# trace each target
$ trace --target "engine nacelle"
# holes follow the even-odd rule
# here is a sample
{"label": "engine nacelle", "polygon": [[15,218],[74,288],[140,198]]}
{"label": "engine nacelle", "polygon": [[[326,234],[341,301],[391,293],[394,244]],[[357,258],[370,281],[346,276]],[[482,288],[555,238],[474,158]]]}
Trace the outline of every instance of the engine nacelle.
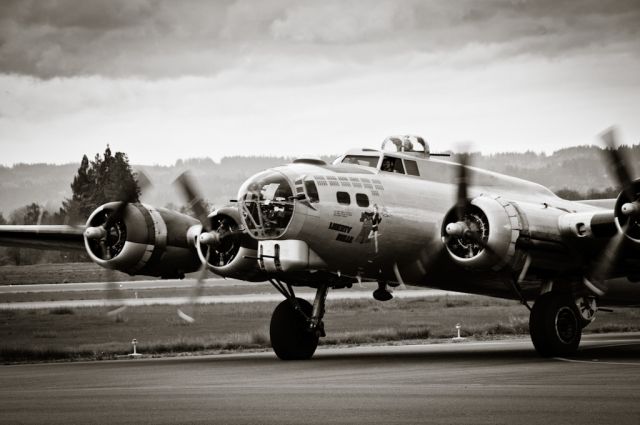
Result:
{"label": "engine nacelle", "polygon": [[[85,246],[88,254],[93,261],[103,267],[120,271],[133,275],[137,274],[167,278],[181,278],[186,273],[197,271],[201,264],[196,253],[193,241],[188,238],[188,230],[199,223],[196,219],[177,212],[161,208],[156,208],[135,202],[126,206],[120,219],[106,230],[106,238],[88,238],[85,234]],[[105,223],[108,216],[114,212],[118,206],[118,201],[102,205],[93,212],[87,222],[87,227],[98,227]]]}
{"label": "engine nacelle", "polygon": [[[256,259],[258,245],[258,241],[245,233],[226,237],[216,247],[210,247],[200,242],[200,238],[196,236],[195,240],[199,258],[201,262],[206,262],[210,271],[220,276],[250,281],[260,281],[264,279]],[[231,207],[223,207],[213,212],[209,217],[212,230],[220,232],[238,231],[241,227],[241,219],[237,208]],[[200,225],[198,235],[203,232]]]}
{"label": "engine nacelle", "polygon": [[464,216],[461,220],[470,230],[476,233],[493,252],[491,253],[477,242],[463,236],[450,236],[446,230],[447,225],[458,222],[455,208],[448,212],[443,222],[442,233],[443,241],[452,259],[465,268],[474,269],[486,269],[501,270],[506,264],[513,265],[516,260],[516,243],[523,227],[523,221],[517,209],[510,203],[499,197],[480,196],[473,199]]}

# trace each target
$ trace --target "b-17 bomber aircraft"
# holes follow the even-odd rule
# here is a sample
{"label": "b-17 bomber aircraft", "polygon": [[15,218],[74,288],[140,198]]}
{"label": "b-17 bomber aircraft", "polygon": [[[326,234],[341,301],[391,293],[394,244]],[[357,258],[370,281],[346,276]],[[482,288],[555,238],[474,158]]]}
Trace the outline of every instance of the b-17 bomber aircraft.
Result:
{"label": "b-17 bomber aircraft", "polygon": [[[379,285],[372,296],[381,302],[392,298],[392,288],[401,285],[434,288],[518,300],[530,310],[529,328],[534,347],[541,356],[566,356],[577,351],[583,329],[594,319],[599,307],[640,304],[640,179],[632,181],[630,165],[615,147],[613,128],[603,133],[607,157],[621,189],[618,199],[574,202],[561,199],[539,184],[469,166],[467,155],[460,155],[458,163],[436,158],[422,138],[415,136],[388,137],[380,150],[352,149],[329,164],[317,159],[298,159],[289,164],[269,169],[250,177],[239,189],[236,201],[209,214],[188,174],[176,181],[199,219],[170,210],[132,202],[126,199],[100,206],[89,217],[85,226],[0,226],[0,245],[66,249],[83,247],[93,261],[103,267],[132,274],[173,278],[202,269],[220,276],[249,281],[269,281],[285,298],[273,311],[270,327],[271,345],[282,360],[310,359],[325,333],[323,321],[327,291],[351,287],[355,282],[374,281]],[[295,296],[295,288],[305,286],[317,289],[313,304]],[[203,281],[199,278],[194,289],[194,303]],[[189,314],[178,312],[186,320],[194,320]]]}

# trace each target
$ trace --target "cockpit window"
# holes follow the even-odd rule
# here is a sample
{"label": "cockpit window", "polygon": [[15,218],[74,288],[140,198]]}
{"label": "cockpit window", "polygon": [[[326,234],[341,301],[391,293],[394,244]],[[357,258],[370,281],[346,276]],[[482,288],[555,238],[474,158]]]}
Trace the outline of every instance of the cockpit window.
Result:
{"label": "cockpit window", "polygon": [[284,233],[293,215],[294,203],[292,188],[286,178],[281,174],[275,171],[265,171],[248,180],[241,188],[238,195],[238,199],[243,219],[248,230],[257,238],[276,238]]}
{"label": "cockpit window", "polygon": [[306,193],[310,203],[315,203],[319,202],[319,196],[317,187],[314,181],[309,180],[305,180],[304,183]]}
{"label": "cockpit window", "polygon": [[404,162],[407,174],[409,175],[416,176],[420,176],[418,166],[416,161],[410,160],[406,160],[405,158]]}
{"label": "cockpit window", "polygon": [[404,174],[404,169],[401,158],[397,158],[388,156],[385,156],[382,162],[381,167],[381,171],[391,172]]}
{"label": "cockpit window", "polygon": [[349,164],[354,164],[364,166],[372,167],[376,168],[379,160],[379,156],[352,155],[346,155],[342,161],[342,163]]}

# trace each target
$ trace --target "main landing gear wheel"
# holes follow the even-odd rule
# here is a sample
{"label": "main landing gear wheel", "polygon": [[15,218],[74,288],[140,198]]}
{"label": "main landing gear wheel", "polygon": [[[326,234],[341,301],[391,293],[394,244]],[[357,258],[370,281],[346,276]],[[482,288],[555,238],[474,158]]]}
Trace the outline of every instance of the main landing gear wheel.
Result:
{"label": "main landing gear wheel", "polygon": [[536,301],[531,311],[529,323],[530,336],[536,350],[541,356],[547,357],[572,355],[576,352],[580,342],[582,330],[581,316],[571,296],[567,294],[558,294],[550,292],[540,296]]}
{"label": "main landing gear wheel", "polygon": [[296,298],[297,303],[304,314],[296,311],[293,303],[289,300],[282,301],[276,308],[273,313],[270,325],[270,336],[272,348],[278,357],[283,360],[306,360],[312,357],[317,347],[319,339],[319,332],[316,330],[310,330],[308,324],[308,319],[312,314],[312,305],[304,299]]}

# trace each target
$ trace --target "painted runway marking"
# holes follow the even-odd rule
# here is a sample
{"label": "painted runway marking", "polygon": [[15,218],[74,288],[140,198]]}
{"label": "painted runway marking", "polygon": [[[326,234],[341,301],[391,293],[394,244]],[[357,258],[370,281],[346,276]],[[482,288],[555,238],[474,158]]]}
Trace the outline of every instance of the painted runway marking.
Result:
{"label": "painted runway marking", "polygon": [[[623,340],[620,342],[614,343],[606,345],[601,345],[589,346],[585,347],[585,349],[602,348],[614,347],[625,346],[640,345],[640,342],[636,341],[627,340]],[[594,342],[595,345],[598,342]]]}
{"label": "painted runway marking", "polygon": [[[88,282],[86,283],[68,283],[46,284],[10,285],[0,285],[0,293],[4,294],[13,293],[46,292],[69,292],[92,291],[104,291],[108,290],[108,286],[106,282]],[[159,289],[192,288],[196,280],[190,279],[179,280],[175,279],[167,280],[122,281],[116,283],[123,289]],[[248,282],[231,279],[207,279],[204,283],[204,287],[224,287],[247,286],[253,286],[268,285],[263,282]]]}
{"label": "painted runway marking", "polygon": [[595,360],[583,360],[571,359],[559,357],[555,357],[552,359],[565,362],[576,363],[596,364],[603,365],[615,365],[636,366],[640,366],[640,363],[618,362],[604,361],[593,359]]}
{"label": "painted runway marking", "polygon": [[[78,300],[39,301],[27,302],[0,303],[0,310],[29,310],[38,309],[92,307],[135,306],[166,305],[185,305],[192,301],[187,297],[158,297],[156,298],[112,299]],[[280,302],[284,298],[279,294],[245,294],[243,295],[225,295],[203,296],[198,298],[197,304],[229,304],[263,302]],[[406,290],[393,293],[395,298],[402,299],[426,298],[449,295],[463,296],[467,295],[439,290]],[[371,291],[330,292],[326,299],[333,300],[345,300],[372,299]],[[314,292],[301,292],[300,296],[313,300]]]}
{"label": "painted runway marking", "polygon": [[[583,351],[591,349],[597,349],[628,346],[635,346],[640,345],[640,341],[628,339],[612,340],[610,338],[611,343],[603,345],[600,344],[596,341],[589,341],[589,345],[584,347]],[[597,359],[587,360],[570,359],[562,357],[555,357],[552,359],[566,362],[611,365],[640,366],[640,362],[635,363],[629,362],[617,362]],[[619,342],[612,342],[617,341]]]}

